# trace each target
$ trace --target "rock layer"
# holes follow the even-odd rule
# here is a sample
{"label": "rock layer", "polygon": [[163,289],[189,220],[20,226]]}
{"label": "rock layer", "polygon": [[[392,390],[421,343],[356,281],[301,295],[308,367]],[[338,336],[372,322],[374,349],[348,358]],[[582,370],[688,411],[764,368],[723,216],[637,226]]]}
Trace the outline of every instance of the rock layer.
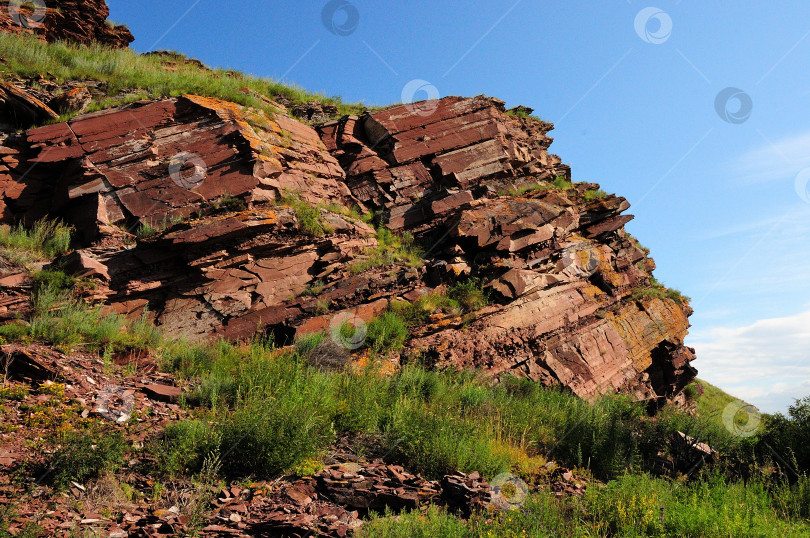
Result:
{"label": "rock layer", "polygon": [[0,31],[17,34],[31,34],[46,42],[70,41],[88,45],[96,43],[117,48],[125,48],[135,39],[126,26],[114,24],[108,21],[109,9],[105,0],[59,0],[57,8],[47,7],[45,2],[30,3],[26,2],[5,2],[0,11]]}
{"label": "rock layer", "polygon": [[[117,312],[133,316],[146,315],[169,333],[242,339],[262,330],[284,344],[303,334],[327,330],[346,315],[367,320],[385,311],[393,301],[412,300],[472,277],[485,285],[491,303],[467,313],[433,313],[425,325],[415,329],[399,360],[417,359],[437,367],[480,368],[493,376],[516,375],[566,387],[584,399],[619,390],[656,403],[670,399],[694,378],[693,351],[683,345],[691,309],[676,296],[656,287],[650,274],[656,265],[624,230],[629,203],[623,198],[602,193],[595,184],[570,184],[570,169],[549,152],[551,124],[506,112],[502,102],[481,96],[399,106],[310,127],[292,119],[280,105],[275,115],[196,95],[140,102],[119,109],[89,114],[8,138],[0,150],[0,214],[6,222],[59,216],[78,228],[81,249],[60,260],[61,266],[100,281],[94,296]],[[373,209],[386,227],[415,235],[426,251],[423,267],[412,268],[394,260],[355,266],[379,246],[373,230],[340,208],[355,206],[362,212]],[[125,231],[146,225],[157,229],[147,238],[137,238]]]}

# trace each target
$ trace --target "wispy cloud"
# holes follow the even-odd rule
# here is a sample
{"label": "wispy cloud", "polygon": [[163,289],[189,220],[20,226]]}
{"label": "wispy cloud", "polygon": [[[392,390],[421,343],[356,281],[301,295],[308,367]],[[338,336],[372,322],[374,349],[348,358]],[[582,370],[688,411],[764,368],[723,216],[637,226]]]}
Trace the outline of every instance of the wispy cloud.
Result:
{"label": "wispy cloud", "polygon": [[766,412],[783,411],[796,399],[810,394],[810,309],[793,316],[760,320],[748,326],[736,328],[719,327],[694,335],[688,344],[696,348],[698,359],[695,364],[700,371],[700,376],[710,382],[719,386],[733,395],[745,399]]}
{"label": "wispy cloud", "polygon": [[779,139],[771,139],[763,132],[757,131],[762,143],[756,148],[744,154],[733,162],[729,166],[741,180],[751,182],[765,182],[792,179],[804,168],[810,167],[810,130],[792,136]]}

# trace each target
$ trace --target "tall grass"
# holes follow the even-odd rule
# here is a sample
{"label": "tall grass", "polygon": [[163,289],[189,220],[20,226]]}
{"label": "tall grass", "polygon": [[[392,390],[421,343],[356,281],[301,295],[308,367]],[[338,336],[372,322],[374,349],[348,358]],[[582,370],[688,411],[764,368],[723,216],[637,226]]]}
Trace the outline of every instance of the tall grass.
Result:
{"label": "tall grass", "polygon": [[[198,388],[192,400],[205,411],[200,418],[211,432],[175,432],[176,444],[198,465],[206,452],[213,451],[230,475],[280,473],[325,450],[337,435],[374,436],[390,457],[427,476],[438,477],[455,470],[482,472],[490,477],[505,471],[518,472],[528,479],[543,474],[542,467],[549,457],[566,464],[590,469],[597,476],[608,479],[632,469],[645,469],[659,452],[666,451],[670,436],[679,430],[698,435],[710,442],[722,435],[693,418],[673,411],[653,421],[645,416],[643,405],[618,396],[606,397],[592,404],[560,390],[540,387],[532,381],[509,379],[494,387],[473,372],[432,372],[410,364],[391,376],[382,376],[373,369],[362,372],[324,372],[309,366],[306,354],[316,345],[280,350],[259,341],[243,348],[221,342],[204,347],[182,346],[166,354],[167,363],[184,376],[197,378]],[[370,330],[371,339],[396,337],[389,320],[380,323],[380,335]],[[195,438],[207,440],[194,449]],[[210,439],[218,439],[213,449]]]}
{"label": "tall grass", "polygon": [[[208,70],[183,61],[183,55],[169,56],[172,65],[167,66],[167,58],[156,55],[141,55],[131,49],[113,49],[97,45],[83,46],[63,42],[48,44],[27,36],[0,34],[0,54],[5,64],[0,69],[9,75],[25,77],[49,74],[57,81],[97,80],[106,83],[108,96],[117,96],[124,90],[140,90],[141,95],[151,97],[174,97],[189,93],[222,99],[272,112],[272,107],[262,97],[276,98],[282,97],[296,103],[313,100],[336,105],[342,114],[359,113],[366,108],[361,104],[344,104],[339,99],[311,93],[297,87],[224,69]],[[119,104],[116,99],[110,99],[104,106]],[[246,94],[243,88],[250,90]]]}
{"label": "tall grass", "polygon": [[377,230],[378,246],[364,253],[364,258],[353,263],[348,267],[352,273],[358,274],[373,268],[397,265],[403,265],[414,268],[419,267],[424,263],[423,257],[424,253],[421,247],[416,244],[412,235],[407,232],[401,235],[397,234],[386,228],[382,227]]}
{"label": "tall grass", "polygon": [[28,325],[8,324],[0,326],[0,336],[9,340],[33,340],[46,342],[67,349],[81,347],[85,349],[119,351],[137,349],[145,350],[157,348],[163,339],[159,331],[146,318],[130,319],[114,314],[105,314],[100,307],[92,307],[74,295],[73,290],[63,289],[63,280],[56,283],[49,281],[37,289],[32,297],[32,315]]}
{"label": "tall grass", "polygon": [[591,485],[583,498],[556,498],[548,491],[539,491],[530,495],[521,509],[507,512],[474,514],[467,522],[433,507],[425,513],[415,511],[397,516],[391,514],[372,516],[359,533],[360,537],[383,537],[390,538],[420,536],[441,538],[470,537],[587,537],[600,536],[643,537],[710,537],[721,536],[730,538],[804,536],[810,535],[810,526],[799,518],[786,518],[777,510],[764,482],[728,483],[718,474],[709,474],[690,484],[681,484],[641,474],[626,474],[602,487]]}
{"label": "tall grass", "polygon": [[42,259],[49,258],[66,253],[70,247],[73,228],[57,220],[51,221],[43,219],[36,222],[30,227],[26,227],[21,223],[15,226],[0,225],[0,247],[14,254],[18,254],[26,258],[37,258]]}

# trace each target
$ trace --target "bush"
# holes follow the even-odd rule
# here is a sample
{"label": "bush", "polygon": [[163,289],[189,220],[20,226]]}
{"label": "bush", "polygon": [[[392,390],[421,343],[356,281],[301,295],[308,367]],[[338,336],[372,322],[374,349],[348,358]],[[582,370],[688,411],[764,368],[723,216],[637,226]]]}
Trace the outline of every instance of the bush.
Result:
{"label": "bush", "polygon": [[470,313],[481,309],[489,304],[489,298],[483,288],[483,280],[472,278],[463,282],[459,282],[450,287],[447,293],[447,297],[458,304],[462,309],[464,313]]}
{"label": "bush", "polygon": [[63,489],[69,486],[71,481],[82,483],[105,472],[113,472],[123,464],[126,444],[122,435],[117,432],[70,432],[62,435],[59,446],[50,459],[50,465],[44,480],[58,489]]}
{"label": "bush", "polygon": [[161,440],[156,441],[153,450],[158,462],[158,472],[169,477],[189,475],[200,471],[208,454],[218,454],[220,445],[220,437],[217,431],[207,422],[194,419],[168,425]]}
{"label": "bush", "polygon": [[371,320],[368,324],[367,329],[366,346],[376,355],[384,355],[402,348],[409,335],[409,333],[406,323],[399,315],[394,312],[385,312],[380,316]]}
{"label": "bush", "polygon": [[[757,451],[764,458],[772,458],[773,451],[777,453],[791,466],[795,466],[798,473],[810,473],[810,396],[797,400],[789,407],[787,415],[779,413],[769,416],[765,416],[764,430],[758,443]],[[777,465],[784,468],[784,463],[777,461]]]}

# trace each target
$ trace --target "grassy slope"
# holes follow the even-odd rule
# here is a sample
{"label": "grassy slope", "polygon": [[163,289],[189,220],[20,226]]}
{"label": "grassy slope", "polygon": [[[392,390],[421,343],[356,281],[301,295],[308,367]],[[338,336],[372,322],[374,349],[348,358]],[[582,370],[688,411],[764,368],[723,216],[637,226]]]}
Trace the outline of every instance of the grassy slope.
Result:
{"label": "grassy slope", "polygon": [[[361,103],[344,103],[338,98],[312,93],[300,88],[230,70],[218,69],[207,69],[183,61],[183,55],[168,58],[157,55],[142,55],[130,49],[112,49],[96,46],[89,47],[63,43],[47,44],[30,37],[0,33],[0,76],[4,79],[15,77],[35,77],[39,75],[56,82],[95,80],[106,83],[108,98],[94,102],[89,111],[106,108],[142,98],[174,97],[188,93],[218,98],[266,110],[272,113],[272,108],[261,96],[271,99],[282,97],[295,103],[314,101],[337,105],[340,114],[358,113],[368,108]],[[247,88],[251,92],[245,93],[242,88]]]}
{"label": "grassy slope", "polygon": [[[699,416],[710,419],[719,424],[722,424],[722,414],[725,408],[730,404],[734,402],[742,401],[719,388],[703,380],[698,379],[690,386],[694,387],[698,382],[703,388],[703,394],[696,397],[697,411]],[[747,407],[754,407],[747,403],[743,401],[743,404]]]}
{"label": "grassy slope", "polygon": [[[314,469],[337,437],[369,439],[392,460],[433,478],[454,470],[481,471],[489,478],[508,470],[532,484],[542,485],[547,479],[549,458],[608,482],[604,487],[592,482],[584,499],[557,499],[542,487],[530,495],[522,510],[465,521],[433,509],[426,518],[416,512],[397,519],[384,516],[369,523],[364,535],[371,536],[635,536],[810,536],[807,522],[810,481],[803,479],[798,486],[789,486],[756,473],[746,484],[714,468],[690,483],[648,476],[654,456],[667,449],[667,439],[680,430],[735,451],[726,431],[668,408],[652,420],[644,414],[644,406],[615,395],[589,404],[563,391],[543,388],[527,380],[507,380],[494,388],[473,372],[433,373],[412,365],[393,375],[382,375],[372,366],[363,371],[324,372],[310,366],[323,334],[301,341],[293,348],[280,350],[263,341],[241,346],[222,342],[196,345],[166,339],[150,328],[93,310],[71,296],[73,283],[41,272],[30,326],[0,326],[0,334],[7,340],[48,342],[68,349],[78,347],[99,351],[126,349],[147,351],[161,360],[163,368],[189,380],[196,388],[185,400],[196,418],[174,424],[143,446],[118,445],[88,463],[81,455],[95,438],[78,424],[72,438],[58,431],[42,434],[46,444],[60,456],[57,489],[75,479],[85,482],[133,457],[151,463],[149,472],[156,481],[174,485],[210,476],[205,463],[212,460],[221,480],[270,478],[303,468]],[[397,329],[416,316],[400,308],[369,324],[368,352],[379,358],[404,343]],[[58,252],[64,249],[53,241],[63,233],[56,226],[26,237],[21,230],[0,229],[0,244],[11,251]],[[718,407],[725,399],[713,390],[706,402]],[[112,439],[118,427],[106,422],[106,436]],[[664,506],[667,515],[661,522],[660,507]]]}

